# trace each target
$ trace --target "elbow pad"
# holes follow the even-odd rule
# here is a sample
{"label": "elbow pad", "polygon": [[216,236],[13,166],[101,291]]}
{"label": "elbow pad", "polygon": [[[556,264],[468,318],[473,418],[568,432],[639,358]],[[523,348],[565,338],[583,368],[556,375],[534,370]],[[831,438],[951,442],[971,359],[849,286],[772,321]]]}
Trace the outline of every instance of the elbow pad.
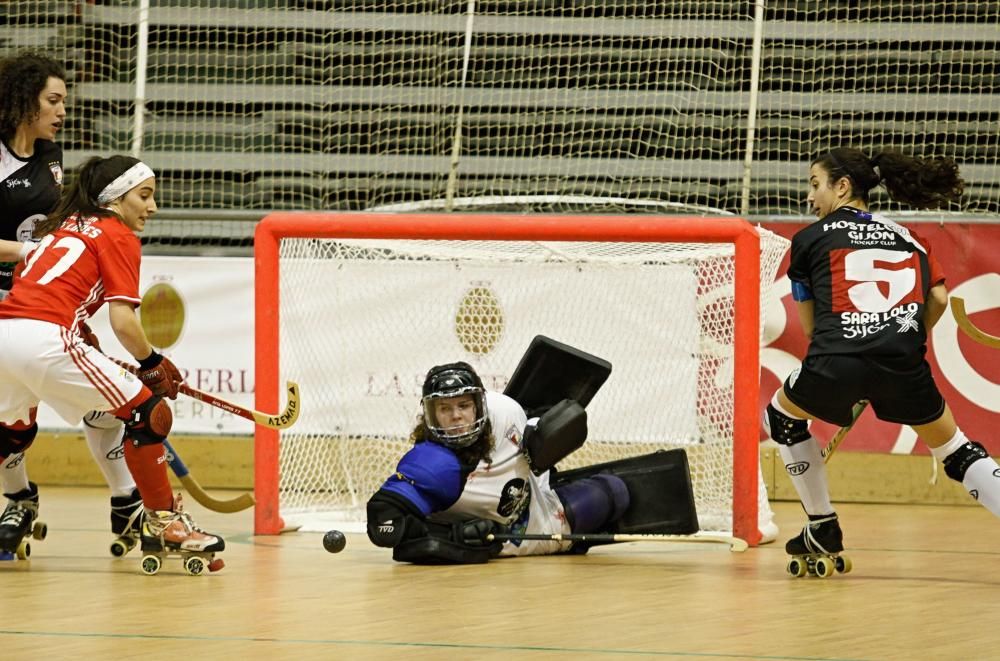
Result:
{"label": "elbow pad", "polygon": [[411,503],[397,494],[383,490],[378,490],[367,503],[367,533],[369,538],[375,545],[388,548],[394,548],[408,538],[426,536],[427,530],[422,513]]}

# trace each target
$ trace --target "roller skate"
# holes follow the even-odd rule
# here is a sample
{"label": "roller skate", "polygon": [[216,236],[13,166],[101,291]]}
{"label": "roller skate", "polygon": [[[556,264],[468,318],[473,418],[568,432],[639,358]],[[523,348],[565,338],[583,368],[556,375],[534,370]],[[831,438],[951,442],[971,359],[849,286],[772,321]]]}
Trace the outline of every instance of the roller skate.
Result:
{"label": "roller skate", "polygon": [[36,483],[30,482],[28,488],[13,494],[4,494],[8,499],[8,504],[0,518],[0,552],[10,559],[16,558],[23,560],[29,558],[31,551],[31,546],[26,537],[30,536],[38,541],[45,538],[47,534],[47,527],[45,523],[37,521],[39,504],[38,489]]}
{"label": "roller skate", "polygon": [[116,536],[110,547],[110,553],[115,557],[123,557],[138,545],[141,533],[141,528],[144,517],[144,510],[141,497],[137,489],[133,489],[131,495],[111,497],[111,530]]}
{"label": "roller skate", "polygon": [[843,551],[842,532],[836,514],[810,520],[799,535],[786,542],[786,553],[792,556],[786,568],[790,575],[797,578],[807,574],[821,578],[827,578],[835,572],[844,573],[851,571],[853,565],[848,557],[839,555]]}
{"label": "roller skate", "polygon": [[199,528],[183,509],[180,494],[175,497],[174,510],[146,510],[140,536],[142,553],[141,568],[146,575],[153,575],[157,573],[168,556],[175,555],[181,558],[186,572],[191,575],[201,575],[206,568],[212,573],[224,567],[224,561],[220,558],[215,558],[215,554],[225,549],[225,542],[220,536],[210,534]]}

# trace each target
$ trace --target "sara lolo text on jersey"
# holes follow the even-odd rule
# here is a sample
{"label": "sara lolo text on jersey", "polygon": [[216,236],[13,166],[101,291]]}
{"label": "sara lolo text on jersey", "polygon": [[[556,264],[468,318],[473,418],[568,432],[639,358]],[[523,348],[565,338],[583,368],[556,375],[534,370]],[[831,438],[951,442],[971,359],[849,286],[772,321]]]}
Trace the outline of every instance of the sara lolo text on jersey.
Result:
{"label": "sara lolo text on jersey", "polygon": [[919,305],[914,302],[897,306],[885,312],[841,312],[841,323],[844,327],[844,337],[848,338],[863,337],[881,330],[888,326],[890,321],[895,319],[899,325],[899,332],[905,332],[911,329],[915,330],[916,326],[913,320],[919,309]]}

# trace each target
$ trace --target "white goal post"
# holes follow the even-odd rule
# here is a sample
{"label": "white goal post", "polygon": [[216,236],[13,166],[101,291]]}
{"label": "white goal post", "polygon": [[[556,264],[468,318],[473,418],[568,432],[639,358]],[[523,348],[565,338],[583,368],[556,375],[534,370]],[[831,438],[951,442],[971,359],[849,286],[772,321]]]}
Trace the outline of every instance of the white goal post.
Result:
{"label": "white goal post", "polygon": [[683,447],[688,451],[701,529],[728,531],[754,545],[759,539],[757,510],[768,505],[758,486],[759,385],[762,296],[768,290],[789,242],[736,217],[466,213],[327,213],[290,212],[267,215],[256,228],[256,409],[276,410],[284,380],[295,380],[301,387],[301,414],[296,426],[282,431],[258,427],[255,432],[255,533],[276,534],[293,525],[316,530],[362,524],[367,500],[394,469],[409,445],[424,374],[434,365],[464,359],[475,366],[489,389],[502,390],[532,338],[541,333],[612,362],[612,375],[588,407],[589,437],[583,448],[559,466],[569,468],[622,458],[662,448]]}

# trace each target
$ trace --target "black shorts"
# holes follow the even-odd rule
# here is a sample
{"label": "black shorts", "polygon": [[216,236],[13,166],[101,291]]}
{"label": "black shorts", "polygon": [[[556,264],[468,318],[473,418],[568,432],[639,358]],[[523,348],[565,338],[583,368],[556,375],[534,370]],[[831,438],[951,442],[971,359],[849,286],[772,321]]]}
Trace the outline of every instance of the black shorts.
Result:
{"label": "black shorts", "polygon": [[874,358],[849,355],[807,356],[800,369],[791,374],[784,384],[784,392],[792,402],[807,412],[827,422],[841,426],[849,425],[852,421],[852,406],[859,401],[866,398],[878,418],[884,421],[909,425],[920,425],[934,421],[943,414],[945,403],[935,383],[928,362],[921,356],[907,367]]}

